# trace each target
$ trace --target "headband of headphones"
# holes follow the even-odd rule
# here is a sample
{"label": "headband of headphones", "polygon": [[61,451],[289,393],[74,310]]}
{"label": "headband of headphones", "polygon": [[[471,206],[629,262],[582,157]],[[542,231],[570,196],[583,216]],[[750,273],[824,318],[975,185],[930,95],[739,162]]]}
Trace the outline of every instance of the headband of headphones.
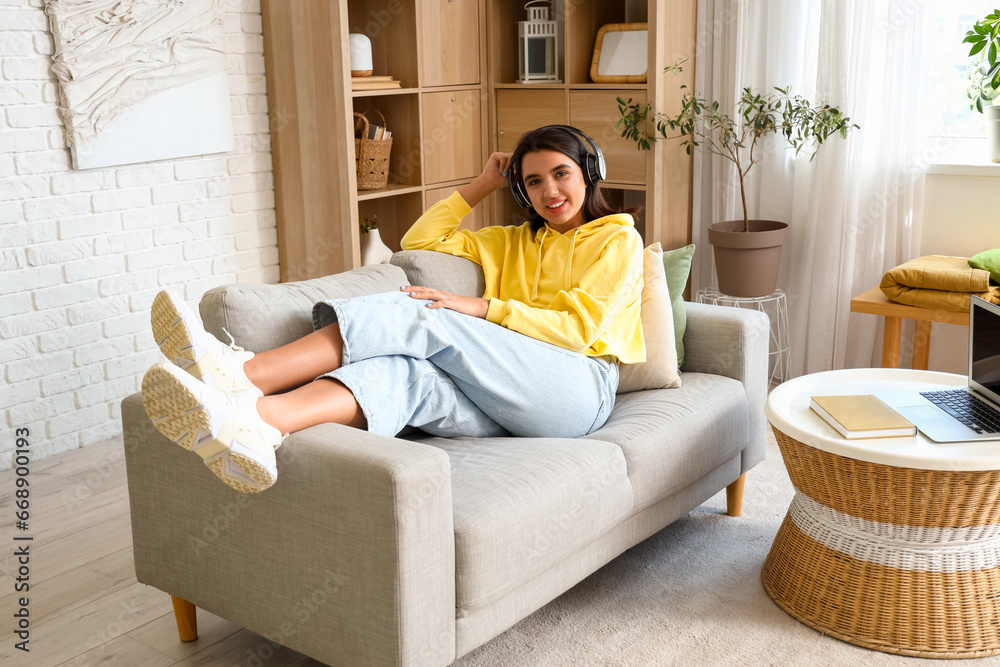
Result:
{"label": "headband of headphones", "polygon": [[[583,168],[585,182],[589,186],[604,180],[606,176],[606,166],[603,154],[598,146],[590,137],[580,130],[572,126],[558,124],[545,126],[538,129],[547,129],[552,128],[561,129],[575,135],[591,147],[592,152],[588,151]],[[508,179],[510,190],[517,205],[523,208],[532,208],[525,186],[516,169],[512,166],[508,171]]]}

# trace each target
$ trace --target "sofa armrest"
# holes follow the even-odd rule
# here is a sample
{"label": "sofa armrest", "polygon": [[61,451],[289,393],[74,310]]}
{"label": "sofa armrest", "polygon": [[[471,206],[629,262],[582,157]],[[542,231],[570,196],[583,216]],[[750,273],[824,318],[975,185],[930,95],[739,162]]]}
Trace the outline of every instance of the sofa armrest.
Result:
{"label": "sofa armrest", "polygon": [[455,659],[455,561],[450,468],[447,454],[438,448],[327,423],[288,436],[277,453],[279,477],[274,487],[253,496],[237,493],[215,478],[200,459],[168,441],[154,429],[137,394],[124,399],[122,407],[136,574],[138,580],[177,596],[268,638],[328,664],[373,665],[447,665]]}
{"label": "sofa armrest", "polygon": [[765,458],[765,420],[764,409],[768,388],[768,372],[770,324],[766,315],[760,311],[686,302],[687,326],[684,337],[685,361],[681,371],[716,374],[738,380],[743,384],[747,399],[750,439],[742,457],[742,469],[744,473]]}

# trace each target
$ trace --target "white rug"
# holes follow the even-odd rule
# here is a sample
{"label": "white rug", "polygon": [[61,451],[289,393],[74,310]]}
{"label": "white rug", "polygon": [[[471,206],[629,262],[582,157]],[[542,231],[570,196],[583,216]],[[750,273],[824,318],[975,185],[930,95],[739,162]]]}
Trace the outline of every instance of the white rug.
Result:
{"label": "white rug", "polygon": [[[725,515],[725,493],[719,494],[704,505],[626,553],[503,634],[456,662],[455,667],[515,666],[520,667],[642,666],[759,665],[847,666],[941,664],[935,660],[903,657],[861,648],[824,635],[793,619],[773,603],[762,587],[759,573],[794,492],[776,444],[770,438],[766,460],[747,474],[742,518]],[[961,661],[962,666],[1000,665],[1000,657]]]}

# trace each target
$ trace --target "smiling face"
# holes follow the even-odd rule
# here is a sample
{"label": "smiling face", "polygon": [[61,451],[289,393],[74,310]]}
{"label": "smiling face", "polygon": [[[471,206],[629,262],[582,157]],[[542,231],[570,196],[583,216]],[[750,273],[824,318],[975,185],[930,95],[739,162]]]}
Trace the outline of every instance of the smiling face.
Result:
{"label": "smiling face", "polygon": [[582,212],[587,188],[582,171],[579,166],[573,159],[558,151],[544,149],[523,154],[520,170],[526,191],[535,211],[557,232],[565,233],[585,223]]}

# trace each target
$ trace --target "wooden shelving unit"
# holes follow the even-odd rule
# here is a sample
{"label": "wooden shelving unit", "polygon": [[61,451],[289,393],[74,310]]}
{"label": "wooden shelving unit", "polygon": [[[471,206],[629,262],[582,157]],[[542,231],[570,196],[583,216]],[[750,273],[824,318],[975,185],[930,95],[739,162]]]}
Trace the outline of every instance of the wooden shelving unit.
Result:
{"label": "wooden shelving unit", "polygon": [[[695,0],[666,3],[650,0],[607,3],[596,0],[559,0],[556,6],[562,29],[561,84],[517,84],[517,22],[525,19],[524,0],[262,0],[262,9],[282,281],[308,279],[355,268],[360,264],[359,216],[378,215],[382,240],[396,249],[400,238],[425,208],[476,176],[492,150],[510,151],[522,132],[546,123],[571,123],[593,136],[608,157],[609,177],[604,191],[614,200],[645,207],[639,229],[647,239],[673,248],[689,241],[691,160],[677,144],[663,142],[646,154],[620,138],[613,126],[617,111],[616,97],[651,100],[660,108],[680,102],[674,78],[663,88],[662,66],[680,57],[693,57],[694,33]],[[649,81],[644,84],[596,84],[588,80],[595,36],[602,24],[647,21],[650,30]],[[354,160],[354,112],[380,110],[393,134],[389,186],[376,191],[358,191]],[[361,31],[371,39],[375,74],[389,74],[402,83],[399,89],[351,91],[347,34]],[[471,228],[516,222],[523,218],[508,196],[495,196],[464,223]]]}
{"label": "wooden shelving unit", "polygon": [[[301,280],[349,270],[360,265],[359,217],[378,215],[381,238],[396,249],[400,238],[427,206],[442,197],[441,188],[467,182],[479,173],[488,153],[488,92],[485,73],[485,28],[486,0],[262,0],[262,9],[282,281]],[[379,190],[357,190],[354,155],[354,113],[381,111],[393,136],[388,186]],[[399,89],[351,91],[348,34],[363,32],[372,42],[374,73],[392,75],[403,86]],[[467,224],[483,224],[481,214]]]}

